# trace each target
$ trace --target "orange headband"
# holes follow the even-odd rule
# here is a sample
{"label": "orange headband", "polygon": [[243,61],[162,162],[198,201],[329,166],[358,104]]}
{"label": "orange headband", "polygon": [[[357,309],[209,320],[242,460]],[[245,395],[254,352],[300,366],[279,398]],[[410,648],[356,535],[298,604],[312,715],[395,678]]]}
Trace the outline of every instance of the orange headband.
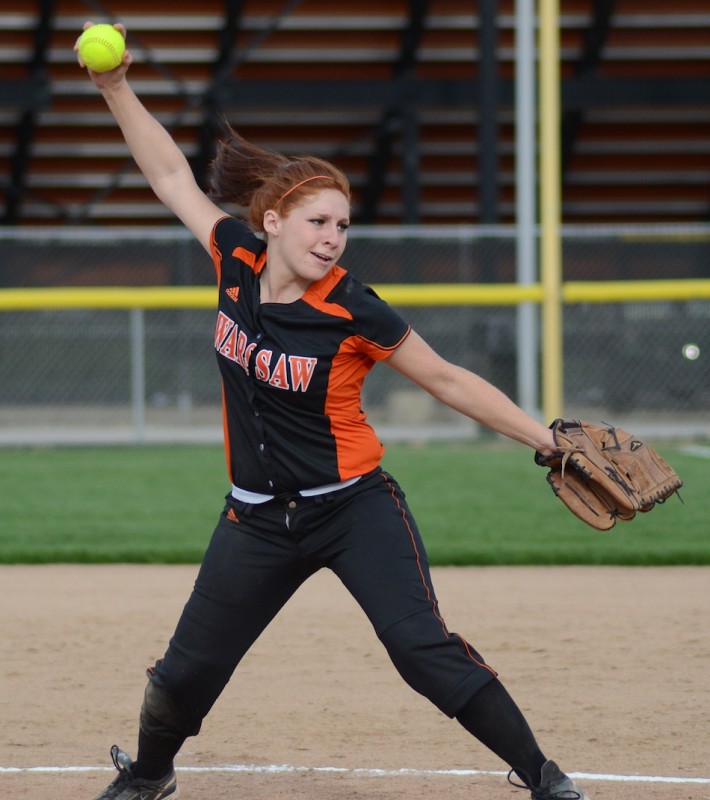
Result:
{"label": "orange headband", "polygon": [[287,196],[306,183],[318,179],[332,179],[332,177],[323,175],[315,175],[307,178],[296,184],[289,189],[279,198],[274,206],[275,209]]}

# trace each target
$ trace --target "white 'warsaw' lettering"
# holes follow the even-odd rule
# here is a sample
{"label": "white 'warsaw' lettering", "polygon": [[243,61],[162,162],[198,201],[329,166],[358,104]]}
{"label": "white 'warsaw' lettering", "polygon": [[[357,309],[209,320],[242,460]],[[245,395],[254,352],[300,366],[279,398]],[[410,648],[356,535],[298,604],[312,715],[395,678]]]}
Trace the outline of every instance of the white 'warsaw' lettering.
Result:
{"label": "white 'warsaw' lettering", "polygon": [[257,379],[279,389],[306,392],[319,359],[313,357],[282,354],[274,361],[274,352],[267,348],[257,349],[258,343],[249,339],[246,333],[221,310],[217,319],[214,342],[215,348],[221,355],[239,365],[249,376],[250,372],[249,363],[254,354],[254,374]]}

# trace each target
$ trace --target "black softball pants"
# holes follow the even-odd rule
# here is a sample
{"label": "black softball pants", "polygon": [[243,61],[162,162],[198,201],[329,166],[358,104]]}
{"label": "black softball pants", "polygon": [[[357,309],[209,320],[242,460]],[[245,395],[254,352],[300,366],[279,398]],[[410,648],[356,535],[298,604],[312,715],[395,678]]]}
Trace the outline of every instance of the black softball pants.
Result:
{"label": "black softball pants", "polygon": [[377,470],[350,487],[316,497],[288,496],[254,506],[229,497],[207,550],[194,587],[163,659],[151,671],[141,722],[153,735],[179,737],[197,734],[203,720],[248,649],[301,584],[323,566],[332,570],[362,607],[402,678],[415,690],[430,699],[444,713],[453,718],[496,674],[461,636],[448,630],[439,611],[424,547],[401,488],[388,473]]}

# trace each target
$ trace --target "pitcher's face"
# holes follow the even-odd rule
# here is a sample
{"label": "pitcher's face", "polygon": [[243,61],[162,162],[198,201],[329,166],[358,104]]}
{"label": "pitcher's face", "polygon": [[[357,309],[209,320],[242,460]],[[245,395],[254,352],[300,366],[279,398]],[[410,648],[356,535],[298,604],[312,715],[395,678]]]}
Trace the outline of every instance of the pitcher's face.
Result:
{"label": "pitcher's face", "polygon": [[340,191],[333,189],[323,189],[306,196],[303,202],[291,208],[287,216],[282,217],[275,212],[267,212],[265,219],[265,228],[268,236],[269,260],[272,264],[272,257],[277,255],[284,267],[292,272],[295,278],[311,282],[321,279],[340,259],[347,243],[347,230],[350,224],[350,210],[348,200]]}

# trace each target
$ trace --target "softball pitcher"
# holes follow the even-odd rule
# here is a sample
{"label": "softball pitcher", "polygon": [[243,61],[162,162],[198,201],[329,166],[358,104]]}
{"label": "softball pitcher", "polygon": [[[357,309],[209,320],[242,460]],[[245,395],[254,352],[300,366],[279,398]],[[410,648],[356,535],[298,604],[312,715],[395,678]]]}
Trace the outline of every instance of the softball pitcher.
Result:
{"label": "softball pitcher", "polygon": [[[96,800],[155,800],[178,797],[173,760],[187,737],[194,736],[249,647],[301,584],[324,566],[335,573],[362,608],[402,678],[510,766],[509,778],[537,800],[582,800],[585,794],[542,752],[523,715],[482,655],[462,636],[449,630],[439,611],[424,545],[399,485],[380,465],[384,450],[360,406],[363,380],[377,361],[384,362],[457,411],[545,455],[553,453],[552,431],[525,413],[487,381],[440,358],[398,314],[340,264],[350,222],[350,190],[346,177],[329,162],[307,157],[293,159],[252,146],[232,130],[220,144],[213,168],[209,196],[198,187],[186,160],[165,129],[145,109],[126,81],[132,55],[126,50],[121,66],[107,73],[90,73],[114,116],[139,167],[162,202],[189,228],[213,258],[219,292],[214,347],[222,379],[225,446],[231,487],[190,596],[163,657],[151,668],[140,715],[136,761],[114,745],[112,754],[118,775]],[[220,202],[248,208],[248,224],[224,213]]]}

